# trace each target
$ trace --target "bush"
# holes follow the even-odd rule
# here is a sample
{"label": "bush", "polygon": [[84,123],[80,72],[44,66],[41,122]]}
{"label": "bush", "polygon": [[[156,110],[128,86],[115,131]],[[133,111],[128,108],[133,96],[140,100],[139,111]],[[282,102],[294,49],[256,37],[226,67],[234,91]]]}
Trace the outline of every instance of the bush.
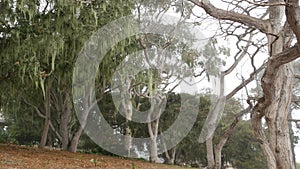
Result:
{"label": "bush", "polygon": [[5,128],[0,128],[0,143],[7,143],[9,140],[9,136],[6,130],[3,129]]}

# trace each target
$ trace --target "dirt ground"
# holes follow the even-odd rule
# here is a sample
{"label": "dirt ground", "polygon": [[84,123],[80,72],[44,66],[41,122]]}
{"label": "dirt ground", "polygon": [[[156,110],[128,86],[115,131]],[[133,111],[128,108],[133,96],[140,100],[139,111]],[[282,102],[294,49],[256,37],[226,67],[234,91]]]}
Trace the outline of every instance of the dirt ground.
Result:
{"label": "dirt ground", "polygon": [[149,163],[141,160],[116,158],[108,156],[103,156],[88,154],[77,153],[73,153],[62,151],[56,150],[42,149],[30,147],[18,146],[14,145],[0,144],[0,169],[80,169],[84,168],[91,169],[182,169],[182,167],[176,166]]}

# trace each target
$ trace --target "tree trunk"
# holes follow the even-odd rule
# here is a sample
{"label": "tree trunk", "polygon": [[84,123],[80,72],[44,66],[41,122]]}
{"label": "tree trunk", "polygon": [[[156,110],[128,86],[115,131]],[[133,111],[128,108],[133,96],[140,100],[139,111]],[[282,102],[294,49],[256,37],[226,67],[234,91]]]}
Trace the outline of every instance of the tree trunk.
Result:
{"label": "tree trunk", "polygon": [[159,94],[155,96],[152,96],[151,100],[151,104],[153,104],[153,106],[151,106],[150,110],[148,113],[148,121],[152,121],[149,119],[156,119],[151,122],[147,122],[148,132],[150,136],[150,161],[152,162],[156,162],[158,158],[157,149],[157,140],[159,124],[159,121],[161,114],[164,102],[166,98],[164,97]]}
{"label": "tree trunk", "polygon": [[124,135],[125,135],[124,143],[124,147],[127,152],[127,156],[129,157],[131,156],[132,138],[131,134],[132,134],[129,124],[130,121],[132,120],[133,108],[131,100],[132,100],[131,87],[131,81],[129,77],[127,76],[122,80],[125,82],[122,86],[121,91],[122,98],[127,98],[121,100],[121,105],[124,112],[125,110],[126,124],[125,131]]}
{"label": "tree trunk", "polygon": [[176,147],[174,147],[170,149],[169,152],[170,152],[169,157],[167,161],[167,164],[175,164],[175,159],[176,151]]}
{"label": "tree trunk", "polygon": [[157,160],[158,155],[157,154],[157,144],[156,137],[152,137],[154,138],[151,138],[150,149],[150,161],[155,163]]}
{"label": "tree trunk", "polygon": [[44,148],[46,144],[48,136],[50,121],[51,114],[50,109],[50,86],[48,85],[46,85],[45,96],[44,102],[45,114],[45,121],[43,130],[41,140],[39,146],[40,148]]}
{"label": "tree trunk", "polygon": [[60,121],[60,127],[59,129],[62,140],[61,141],[62,145],[62,149],[64,150],[68,150],[69,142],[70,140],[69,135],[69,123],[71,119],[72,114],[72,110],[71,99],[68,93],[66,93],[65,104],[60,106],[64,107],[62,109]]}
{"label": "tree trunk", "polygon": [[[252,122],[255,134],[262,148],[267,161],[269,169],[295,169],[294,164],[288,124],[289,107],[291,102],[291,97],[293,82],[293,73],[291,64],[279,65],[275,58],[277,54],[282,52],[285,46],[284,43],[284,34],[280,32],[282,29],[281,23],[284,12],[284,6],[275,6],[270,8],[270,24],[271,24],[269,32],[273,34],[268,36],[269,51],[271,59],[263,76],[262,81],[262,87],[264,94],[263,98],[259,100],[252,118]],[[268,129],[268,139],[265,135],[262,126],[262,118],[265,117],[265,118]],[[271,3],[276,3],[282,1],[276,0],[270,0]],[[273,35],[279,35],[276,37]]]}
{"label": "tree trunk", "polygon": [[[124,143],[125,141],[125,147],[124,147],[127,152],[127,156],[130,157],[131,155],[130,151],[132,146],[132,138],[131,134],[132,134],[129,124],[129,123],[132,119],[132,110],[133,112],[132,104],[131,100],[125,100],[121,102],[123,103],[122,104],[124,111],[125,109],[126,123],[125,134],[125,138]],[[125,91],[130,97],[130,99],[132,99],[130,93],[130,82],[128,79],[129,83],[127,82],[126,90]]]}
{"label": "tree trunk", "polygon": [[208,169],[214,169],[215,163],[214,153],[213,140],[213,136],[212,136],[210,137],[206,140],[206,141],[207,161],[208,165]]}
{"label": "tree trunk", "polygon": [[80,127],[74,135],[68,147],[68,151],[72,152],[76,152],[77,150],[78,143],[83,130],[83,129],[80,125]]}
{"label": "tree trunk", "polygon": [[[292,73],[290,65],[285,65],[280,67],[277,73],[272,81],[272,93],[270,93],[270,96],[265,96],[271,98],[270,104],[264,109],[253,115],[252,119],[252,123],[254,128],[255,134],[262,148],[268,163],[268,168],[273,169],[294,169],[294,162],[292,158],[292,149],[289,132],[288,123],[289,108],[291,100],[292,84]],[[267,138],[264,133],[262,126],[262,120],[264,114],[266,122],[268,129],[269,137]]]}
{"label": "tree trunk", "polygon": [[[176,147],[171,148],[170,150],[166,150],[166,148],[165,149],[165,153],[164,151],[165,155],[165,162],[163,163],[168,164],[175,164],[175,159],[176,151]],[[163,146],[165,147],[167,146]]]}
{"label": "tree trunk", "polygon": [[222,152],[221,154],[223,146],[215,146],[215,151],[214,149],[215,155],[215,164],[214,169],[221,169],[222,164],[222,160],[221,158]]}
{"label": "tree trunk", "polygon": [[157,137],[158,133],[159,117],[158,119],[148,123],[148,129],[150,137],[150,161],[152,162],[156,162],[158,157],[157,150]]}
{"label": "tree trunk", "polygon": [[225,130],[220,138],[220,139],[218,144],[214,146],[215,164],[214,169],[221,169],[223,163],[222,162],[222,150],[229,137],[238,123],[241,119],[242,116],[249,112],[252,108],[252,106],[249,106],[249,107],[241,111],[240,113],[236,114],[234,119],[230,126]]}
{"label": "tree trunk", "polygon": [[270,147],[275,157],[277,165],[277,169],[283,169],[294,168],[293,159],[290,159],[293,157],[291,149],[291,144],[289,132],[288,121],[289,108],[291,100],[292,86],[292,78],[293,80],[292,73],[290,65],[284,65],[281,69],[275,82],[276,85],[278,85],[279,89],[276,94],[277,96],[275,97],[276,101],[272,102],[272,103],[266,110],[266,117],[265,117],[267,124],[269,132]]}
{"label": "tree trunk", "polygon": [[[125,148],[127,152],[127,156],[130,157],[131,157],[131,152],[130,152],[132,144],[131,129],[129,128],[131,127],[127,126],[125,130]],[[128,122],[128,121],[126,122],[128,126]]]}
{"label": "tree trunk", "polygon": [[[90,99],[90,97],[89,92],[85,92],[87,93],[83,99],[83,104],[82,102],[83,110],[79,117],[80,123],[79,127],[76,131],[72,138],[70,143],[69,144],[68,151],[72,152],[76,152],[77,150],[78,143],[80,138],[83,131],[86,126],[89,113],[93,107],[97,104],[97,100],[93,101],[88,100]],[[89,91],[88,89],[87,91]]]}

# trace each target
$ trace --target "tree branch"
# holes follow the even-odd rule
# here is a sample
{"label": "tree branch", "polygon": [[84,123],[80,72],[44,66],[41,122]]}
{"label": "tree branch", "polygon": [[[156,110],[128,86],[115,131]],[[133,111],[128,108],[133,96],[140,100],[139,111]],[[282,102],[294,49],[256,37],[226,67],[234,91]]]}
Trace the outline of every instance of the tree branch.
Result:
{"label": "tree branch", "polygon": [[257,6],[269,7],[270,6],[287,6],[287,4],[283,2],[273,3],[258,3],[247,0],[245,0],[247,3]]}
{"label": "tree branch", "polygon": [[240,49],[240,53],[242,50],[242,53],[237,57],[239,58],[234,57],[236,58],[234,63],[225,71],[224,72],[225,75],[227,75],[231,73],[236,67],[244,57],[246,55],[249,48],[252,43],[253,34],[251,33],[250,32],[250,36],[248,41],[247,44],[244,49]]}
{"label": "tree branch", "polygon": [[[45,119],[46,117],[41,111],[38,107],[28,102],[27,99],[26,99],[23,97],[22,97],[25,104],[26,104],[33,107],[36,111],[37,115],[42,118]],[[49,124],[52,131],[56,134],[57,138],[61,141],[62,139],[61,135],[58,133],[51,121],[50,119],[50,124]]]}
{"label": "tree branch", "polygon": [[251,73],[249,78],[245,80],[238,86],[234,89],[228,94],[226,96],[226,100],[232,97],[233,96],[241,89],[245,86],[249,84],[252,80],[253,81],[257,74],[261,72],[264,68],[265,70],[266,63],[263,64],[263,65],[252,73]]}
{"label": "tree branch", "polygon": [[228,20],[244,24],[250,27],[254,27],[258,29],[262,32],[267,33],[268,31],[269,23],[268,21],[256,18],[246,15],[230,11],[224,10],[217,8],[210,3],[209,0],[202,0],[201,2],[197,0],[187,0],[194,4],[204,9],[208,14],[217,19],[224,20]]}
{"label": "tree branch", "polygon": [[252,107],[250,104],[248,107],[237,114],[236,113],[235,118],[231,124],[224,132],[220,138],[220,140],[218,144],[217,145],[218,148],[221,149],[222,149],[222,148],[225,144],[228,138],[233,131],[236,126],[240,120],[242,116],[249,112],[252,108]]}
{"label": "tree branch", "polygon": [[287,20],[291,28],[296,36],[298,43],[300,43],[300,13],[299,4],[299,0],[285,0],[285,2],[289,4],[286,8],[286,14]]}
{"label": "tree branch", "polygon": [[300,119],[288,119],[288,121],[295,122],[300,122]]}

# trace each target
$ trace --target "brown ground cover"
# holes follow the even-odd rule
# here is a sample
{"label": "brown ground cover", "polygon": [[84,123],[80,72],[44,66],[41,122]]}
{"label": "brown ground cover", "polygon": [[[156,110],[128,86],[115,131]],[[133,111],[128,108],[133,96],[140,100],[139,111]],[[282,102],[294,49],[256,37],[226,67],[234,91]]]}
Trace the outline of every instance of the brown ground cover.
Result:
{"label": "brown ground cover", "polygon": [[44,149],[42,149],[31,147],[27,147],[14,145],[0,144],[0,169],[81,169],[85,168],[92,169],[182,169],[183,167],[168,165],[159,164],[155,164],[140,160],[132,159],[125,159],[107,156],[103,156],[90,154],[76,153],[72,153],[64,151]]}

